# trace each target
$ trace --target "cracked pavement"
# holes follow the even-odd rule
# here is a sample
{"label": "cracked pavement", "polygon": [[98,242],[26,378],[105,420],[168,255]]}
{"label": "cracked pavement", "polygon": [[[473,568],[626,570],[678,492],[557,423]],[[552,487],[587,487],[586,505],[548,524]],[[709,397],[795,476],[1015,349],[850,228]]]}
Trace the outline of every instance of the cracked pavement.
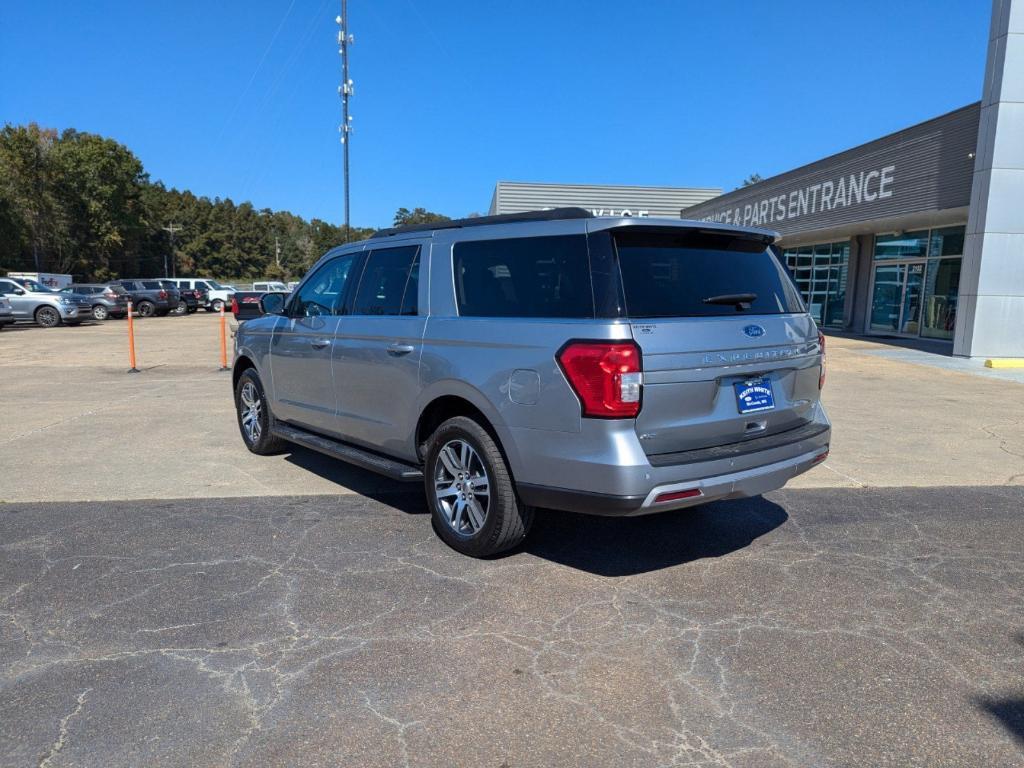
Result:
{"label": "cracked pavement", "polygon": [[0,504],[0,765],[7,766],[605,766],[671,766],[1024,765],[1024,487],[958,487],[913,489],[795,489],[658,516],[621,520],[542,512],[524,549],[489,561],[461,557],[436,539],[417,493],[193,500]]}

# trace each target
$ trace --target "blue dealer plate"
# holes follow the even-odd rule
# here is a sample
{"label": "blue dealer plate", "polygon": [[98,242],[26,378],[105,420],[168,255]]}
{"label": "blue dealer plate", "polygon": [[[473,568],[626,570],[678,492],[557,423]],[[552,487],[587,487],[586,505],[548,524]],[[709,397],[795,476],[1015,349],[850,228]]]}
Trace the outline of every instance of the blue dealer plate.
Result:
{"label": "blue dealer plate", "polygon": [[733,383],[736,396],[738,411],[743,414],[774,409],[774,398],[770,380],[763,378]]}

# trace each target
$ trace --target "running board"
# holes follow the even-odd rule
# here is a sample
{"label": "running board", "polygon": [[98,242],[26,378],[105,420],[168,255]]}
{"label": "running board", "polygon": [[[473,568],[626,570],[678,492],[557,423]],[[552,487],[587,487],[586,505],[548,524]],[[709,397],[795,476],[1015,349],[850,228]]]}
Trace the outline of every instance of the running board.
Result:
{"label": "running board", "polygon": [[278,422],[273,425],[271,432],[274,436],[399,481],[413,482],[423,480],[423,473],[419,468],[401,461],[376,454],[340,441],[325,437],[303,429]]}

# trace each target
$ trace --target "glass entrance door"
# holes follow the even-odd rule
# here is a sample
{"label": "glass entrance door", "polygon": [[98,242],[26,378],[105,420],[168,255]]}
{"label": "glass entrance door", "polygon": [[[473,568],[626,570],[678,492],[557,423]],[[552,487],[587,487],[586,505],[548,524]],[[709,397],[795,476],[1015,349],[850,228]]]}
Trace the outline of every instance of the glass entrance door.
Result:
{"label": "glass entrance door", "polygon": [[877,332],[917,336],[920,330],[923,290],[926,264],[923,260],[905,263],[889,264],[880,264],[875,266],[873,296],[870,323],[870,329]]}

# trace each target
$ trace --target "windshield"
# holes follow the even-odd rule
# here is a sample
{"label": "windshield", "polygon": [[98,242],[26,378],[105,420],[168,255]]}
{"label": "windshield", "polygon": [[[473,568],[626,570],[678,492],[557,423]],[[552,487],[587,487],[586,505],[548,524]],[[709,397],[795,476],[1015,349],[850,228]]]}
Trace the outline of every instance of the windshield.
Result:
{"label": "windshield", "polygon": [[57,292],[49,288],[34,280],[26,278],[12,278],[26,289],[32,292]]}
{"label": "windshield", "polygon": [[688,230],[674,231],[618,231],[614,234],[628,317],[686,317],[782,314],[804,311],[803,304],[790,279],[772,252],[761,242],[731,235]]}

